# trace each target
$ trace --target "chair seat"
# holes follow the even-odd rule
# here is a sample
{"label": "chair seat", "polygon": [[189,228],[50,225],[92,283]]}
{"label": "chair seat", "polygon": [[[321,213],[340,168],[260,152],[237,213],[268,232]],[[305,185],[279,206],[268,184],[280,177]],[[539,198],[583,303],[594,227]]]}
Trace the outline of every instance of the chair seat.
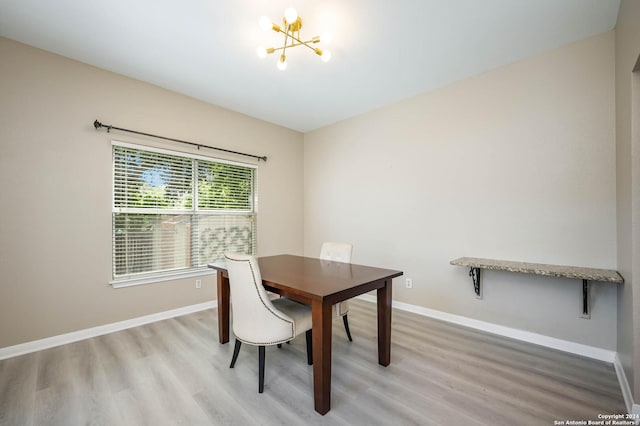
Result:
{"label": "chair seat", "polygon": [[312,327],[311,306],[296,302],[286,298],[280,298],[272,300],[272,305],[293,319],[296,325],[296,336],[304,332]]}
{"label": "chair seat", "polygon": [[349,302],[350,301],[346,300],[345,301],[339,302],[334,305],[334,307],[335,317],[339,317],[343,316],[347,314],[349,310]]}

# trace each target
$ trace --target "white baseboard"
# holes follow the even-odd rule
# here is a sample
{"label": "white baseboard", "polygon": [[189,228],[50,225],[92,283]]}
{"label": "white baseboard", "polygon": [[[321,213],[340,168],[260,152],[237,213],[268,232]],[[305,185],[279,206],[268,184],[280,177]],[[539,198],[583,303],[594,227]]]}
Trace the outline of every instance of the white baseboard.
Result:
{"label": "white baseboard", "polygon": [[623,397],[628,413],[640,414],[640,405],[634,403],[633,397],[625,372],[618,354],[616,354],[615,358],[613,363],[620,386]]}
{"label": "white baseboard", "polygon": [[146,324],[192,313],[217,307],[217,301],[212,301],[183,307],[114,323],[103,325],[55,336],[12,346],[0,348],[0,360],[1,360],[74,342]]}
{"label": "white baseboard", "polygon": [[[603,361],[613,363],[617,354],[615,351],[608,350],[551,337],[535,333],[495,324],[466,317],[406,303],[393,301],[392,306],[398,309],[452,323],[527,342]],[[377,299],[375,296],[365,294],[358,297],[359,299],[375,303]]]}

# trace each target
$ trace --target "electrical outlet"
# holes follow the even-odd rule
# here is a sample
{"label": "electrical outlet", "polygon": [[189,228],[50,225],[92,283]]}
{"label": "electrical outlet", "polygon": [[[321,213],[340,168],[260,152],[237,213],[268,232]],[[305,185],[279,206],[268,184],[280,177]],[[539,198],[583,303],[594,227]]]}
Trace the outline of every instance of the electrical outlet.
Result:
{"label": "electrical outlet", "polygon": [[195,285],[196,289],[201,289],[202,287],[202,280],[198,279],[196,280],[195,281]]}
{"label": "electrical outlet", "polygon": [[413,286],[413,282],[411,278],[406,278],[406,287],[407,289],[411,289]]}

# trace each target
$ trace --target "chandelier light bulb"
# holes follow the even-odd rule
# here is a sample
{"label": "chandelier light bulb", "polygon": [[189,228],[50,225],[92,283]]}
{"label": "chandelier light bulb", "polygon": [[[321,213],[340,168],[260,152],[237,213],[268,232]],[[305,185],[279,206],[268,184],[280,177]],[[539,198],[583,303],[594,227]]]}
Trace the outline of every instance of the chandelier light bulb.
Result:
{"label": "chandelier light bulb", "polygon": [[259,25],[262,30],[267,31],[271,29],[272,29],[272,24],[271,19],[267,16],[262,16],[259,21]]}
{"label": "chandelier light bulb", "polygon": [[324,62],[326,62],[330,61],[331,57],[331,52],[327,50],[324,50],[321,56],[321,60]]}
{"label": "chandelier light bulb", "polygon": [[290,7],[285,10],[284,15],[285,19],[289,25],[293,23],[297,20],[298,16],[297,11],[293,8]]}
{"label": "chandelier light bulb", "polygon": [[267,55],[267,49],[261,46],[257,48],[256,52],[258,57],[261,58],[265,58]]}
{"label": "chandelier light bulb", "polygon": [[330,44],[333,38],[332,34],[328,32],[324,33],[323,33],[320,38],[320,41],[325,44]]}
{"label": "chandelier light bulb", "polygon": [[285,55],[281,55],[279,60],[277,63],[277,68],[282,71],[283,71],[287,68],[287,64]]}

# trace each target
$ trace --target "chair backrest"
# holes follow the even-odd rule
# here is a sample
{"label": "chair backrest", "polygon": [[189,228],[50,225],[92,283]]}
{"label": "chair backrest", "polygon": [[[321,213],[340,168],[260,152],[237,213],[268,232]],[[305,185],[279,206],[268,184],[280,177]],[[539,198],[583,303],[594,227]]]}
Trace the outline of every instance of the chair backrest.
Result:
{"label": "chair backrest", "polygon": [[237,339],[246,343],[257,345],[267,345],[281,342],[295,337],[295,325],[293,319],[274,307],[263,286],[258,263],[254,256],[228,253],[224,256],[229,278],[233,325],[233,331]]}
{"label": "chair backrest", "polygon": [[321,259],[334,261],[346,263],[351,263],[352,251],[353,246],[349,243],[335,242],[325,242],[322,246],[320,256]]}

